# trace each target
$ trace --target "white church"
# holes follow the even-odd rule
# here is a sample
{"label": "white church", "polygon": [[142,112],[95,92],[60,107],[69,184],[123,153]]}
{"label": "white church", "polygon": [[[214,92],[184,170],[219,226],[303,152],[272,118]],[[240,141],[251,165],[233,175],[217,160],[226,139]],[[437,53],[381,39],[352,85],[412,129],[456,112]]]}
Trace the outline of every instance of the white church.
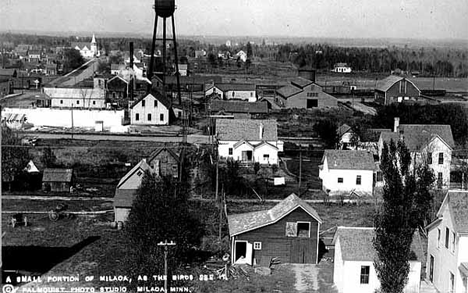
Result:
{"label": "white church", "polygon": [[79,51],[83,58],[87,59],[91,59],[95,57],[99,57],[100,56],[100,52],[97,45],[96,39],[94,33],[92,39],[90,43],[84,42],[72,42],[71,47]]}

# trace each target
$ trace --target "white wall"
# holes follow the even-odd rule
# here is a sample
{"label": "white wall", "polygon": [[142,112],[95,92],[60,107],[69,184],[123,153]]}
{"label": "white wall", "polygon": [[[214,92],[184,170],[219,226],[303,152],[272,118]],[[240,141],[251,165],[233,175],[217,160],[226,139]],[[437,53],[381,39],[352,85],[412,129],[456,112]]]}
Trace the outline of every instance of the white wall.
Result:
{"label": "white wall", "polygon": [[[429,144],[424,151],[424,153],[428,152],[432,152],[432,164],[429,165],[433,169],[437,185],[437,175],[440,171],[443,175],[443,186],[449,186],[450,182],[450,171],[452,152],[445,143],[443,143],[438,137]],[[439,153],[444,153],[444,159],[443,164],[438,164]]]}
{"label": "white wall", "polygon": [[[373,170],[350,170],[328,169],[326,159],[325,159],[322,170],[319,170],[319,176],[322,180],[322,187],[324,191],[330,190],[330,195],[338,195],[341,193],[349,192],[354,190],[367,193],[372,194],[373,190]],[[357,185],[356,182],[357,175],[361,175],[361,185]],[[338,178],[343,178],[343,183],[338,183]]]}
{"label": "white wall", "polygon": [[333,282],[337,288],[338,292],[342,292],[343,288],[344,276],[344,263],[342,259],[341,249],[340,238],[338,238],[335,243],[334,259]]}
{"label": "white wall", "polygon": [[[463,237],[459,237],[459,240],[457,244],[458,260],[457,264],[457,268],[461,267],[460,266],[460,263],[464,262],[468,262],[468,236],[461,236]],[[455,280],[456,284],[456,292],[465,292],[462,290],[467,290],[468,288],[465,288],[463,282],[463,278],[464,276],[458,270],[458,275]],[[468,279],[467,282],[468,284]]]}
{"label": "white wall", "polygon": [[129,208],[116,207],[114,208],[115,216],[115,222],[124,222],[127,220],[129,213],[131,209]]}
{"label": "white wall", "polygon": [[[130,112],[131,120],[131,124],[148,125],[169,125],[169,111],[161,102],[156,99],[153,95],[149,94],[145,98],[132,108]],[[139,114],[139,120],[136,120],[136,114]],[[151,120],[148,120],[148,114],[151,114]],[[145,105],[143,108],[142,103],[145,100]],[[157,105],[155,108],[154,103],[157,100]],[[161,119],[161,114],[163,115],[163,119]]]}
{"label": "white wall", "polygon": [[[270,146],[264,145],[256,149],[248,144],[244,144],[236,148],[233,147],[238,141],[219,141],[218,148],[219,156],[225,158],[231,158],[235,160],[242,160],[242,151],[252,151],[252,160],[261,164],[278,164],[278,151],[282,151],[283,145],[282,141],[269,141],[270,144],[277,147],[279,149],[275,149]],[[255,146],[261,143],[261,141],[250,141],[251,144]],[[264,160],[263,157],[264,154],[269,154],[269,160]],[[229,155],[229,148],[233,149],[232,155]]]}
{"label": "white wall", "polygon": [[[455,283],[457,286],[457,275],[459,275],[458,263],[456,254],[460,245],[459,241],[454,254],[451,249],[452,241],[453,224],[447,208],[446,207],[442,214],[443,219],[437,226],[430,228],[428,235],[428,247],[427,258],[426,275],[429,280],[430,266],[430,255],[434,255],[434,269],[433,273],[434,279],[433,283],[436,288],[437,289],[442,292],[448,292],[450,280],[450,271],[454,274],[456,279]],[[445,247],[446,227],[450,229],[449,245],[448,249]],[[440,228],[441,232],[439,245],[437,245],[438,233],[438,228]]]}
{"label": "white wall", "polygon": [[231,91],[226,91],[225,94],[226,99],[236,99],[247,100],[250,102],[256,102],[257,100],[256,96],[256,92],[255,90],[251,91],[237,91],[239,90],[234,91],[230,90]]}
{"label": "white wall", "polygon": [[[72,111],[68,109],[32,108],[4,108],[2,112],[2,117],[8,113],[25,114],[28,122],[34,124],[34,126],[42,126],[65,127],[70,128],[72,123],[71,115]],[[117,126],[121,126],[124,115],[124,110],[83,110],[73,109],[73,123],[74,127],[90,127],[95,128],[95,121],[104,121],[104,129],[109,129]]]}

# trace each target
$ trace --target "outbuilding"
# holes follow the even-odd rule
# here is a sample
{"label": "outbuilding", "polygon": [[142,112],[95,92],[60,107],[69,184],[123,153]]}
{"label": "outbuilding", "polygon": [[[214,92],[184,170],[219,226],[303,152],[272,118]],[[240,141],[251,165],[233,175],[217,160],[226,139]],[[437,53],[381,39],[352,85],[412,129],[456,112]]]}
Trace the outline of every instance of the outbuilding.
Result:
{"label": "outbuilding", "polygon": [[70,192],[73,185],[74,178],[73,169],[48,168],[44,170],[42,182],[42,188],[47,191],[58,192]]}
{"label": "outbuilding", "polygon": [[317,212],[309,205],[293,193],[271,209],[249,213],[230,215],[228,217],[229,230],[231,242],[231,263],[268,266],[272,258],[278,258],[283,263],[305,263],[314,264],[318,263],[319,247],[319,232],[322,221]]}

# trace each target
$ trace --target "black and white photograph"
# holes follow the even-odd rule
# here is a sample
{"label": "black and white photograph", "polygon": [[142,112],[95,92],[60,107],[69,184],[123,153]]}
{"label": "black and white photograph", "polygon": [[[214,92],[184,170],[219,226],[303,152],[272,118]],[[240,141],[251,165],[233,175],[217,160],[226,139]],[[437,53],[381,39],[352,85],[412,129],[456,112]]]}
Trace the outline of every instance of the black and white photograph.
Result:
{"label": "black and white photograph", "polygon": [[217,0],[1,0],[0,5],[0,293],[155,293],[159,292],[236,293],[468,293],[468,2],[464,0],[293,0]]}

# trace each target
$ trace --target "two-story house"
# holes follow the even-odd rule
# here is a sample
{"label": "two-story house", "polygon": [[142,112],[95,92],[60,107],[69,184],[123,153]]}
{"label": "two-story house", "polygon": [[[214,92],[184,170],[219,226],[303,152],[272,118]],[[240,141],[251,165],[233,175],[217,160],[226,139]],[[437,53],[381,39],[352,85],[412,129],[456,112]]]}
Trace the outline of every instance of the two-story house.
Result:
{"label": "two-story house", "polygon": [[442,204],[437,214],[437,219],[427,226],[428,237],[426,278],[433,283],[434,287],[441,292],[457,292],[464,293],[468,292],[468,191],[461,191],[449,190],[446,195]]}
{"label": "two-story house", "polygon": [[248,163],[258,162],[261,164],[278,164],[278,152],[283,152],[283,142],[278,140],[277,131],[277,120],[271,120],[233,119],[235,120],[220,119],[216,119],[216,135],[218,143],[218,153],[220,158],[225,159],[231,159]]}
{"label": "two-story house", "polygon": [[396,142],[399,140],[403,140],[411,153],[413,159],[412,166],[420,163],[426,161],[433,171],[436,179],[436,183],[438,188],[448,187],[450,183],[450,171],[452,156],[452,152],[455,145],[450,125],[422,124],[400,124],[398,116],[395,119],[393,132],[382,132],[380,136],[378,144],[379,152],[379,157],[381,157],[384,142],[388,143],[392,140]]}
{"label": "two-story house", "polygon": [[276,92],[275,102],[281,106],[287,108],[301,108],[306,109],[329,108],[333,108],[338,107],[338,100],[334,97],[324,92],[321,86],[318,85],[312,81],[301,77],[296,77],[290,84],[279,89]]}
{"label": "two-story house", "polygon": [[373,193],[373,182],[374,170],[376,169],[373,156],[370,152],[357,150],[325,150],[319,169],[319,177],[322,181],[322,189],[330,195],[336,195],[353,194],[371,196]]}
{"label": "two-story house", "polygon": [[152,90],[150,93],[143,95],[133,103],[130,107],[130,118],[131,124],[136,125],[136,124],[143,125],[169,125],[169,118],[171,107],[170,103],[167,98],[163,96],[160,92],[156,90]]}

